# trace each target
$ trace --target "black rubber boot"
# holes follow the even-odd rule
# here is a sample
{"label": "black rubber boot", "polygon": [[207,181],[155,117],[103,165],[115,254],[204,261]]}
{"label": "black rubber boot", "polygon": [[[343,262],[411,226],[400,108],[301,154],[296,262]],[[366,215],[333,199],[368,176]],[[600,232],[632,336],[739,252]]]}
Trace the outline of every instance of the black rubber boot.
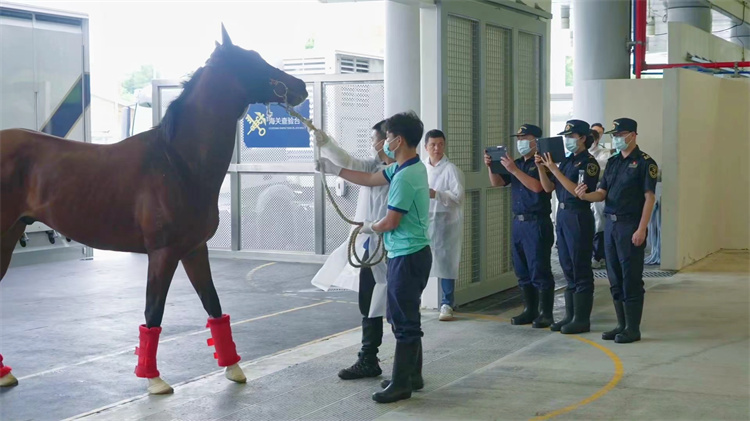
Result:
{"label": "black rubber boot", "polygon": [[565,302],[565,315],[563,319],[557,322],[551,324],[550,330],[555,331],[560,331],[561,327],[571,322],[573,318],[574,310],[574,290],[566,290],[564,294]]}
{"label": "black rubber boot", "polygon": [[624,330],[615,336],[615,343],[631,343],[641,340],[640,325],[643,307],[643,301],[642,297],[639,301],[633,302],[624,302],[624,311],[626,326]]}
{"label": "black rubber boot", "polygon": [[613,300],[616,315],[617,319],[617,326],[613,330],[602,332],[602,340],[614,340],[617,334],[621,333],[625,328],[625,317],[624,313],[623,302],[618,300]]}
{"label": "black rubber boot", "polygon": [[548,328],[554,321],[553,317],[554,295],[554,289],[550,289],[546,290],[542,290],[538,291],[538,295],[540,312],[539,316],[533,320],[532,325],[533,328]]}
{"label": "black rubber boot", "polygon": [[538,304],[538,296],[537,289],[530,285],[525,287],[521,288],[521,292],[524,303],[524,311],[519,315],[511,318],[511,323],[514,325],[523,325],[532,323],[539,315]]}
{"label": "black rubber boot", "polygon": [[[414,391],[424,389],[424,380],[422,376],[422,370],[423,360],[422,354],[423,354],[421,342],[420,340],[419,350],[417,354],[417,359],[415,368],[414,372],[411,377],[412,390]],[[384,389],[390,385],[390,380],[383,380],[381,383],[381,387]]]}
{"label": "black rubber boot", "polygon": [[358,355],[358,360],[351,367],[343,369],[337,375],[344,380],[351,380],[363,378],[377,377],[381,375],[382,371],[379,365],[379,361],[376,355],[368,354],[364,354],[360,352]]}
{"label": "black rubber boot", "polygon": [[593,292],[589,292],[587,293],[578,293],[574,294],[574,316],[571,322],[562,326],[561,333],[566,334],[576,334],[590,331],[590,318],[593,302]]}
{"label": "black rubber boot", "polygon": [[372,399],[379,403],[390,403],[405,399],[410,399],[412,392],[412,388],[411,377],[415,370],[420,343],[416,342],[411,343],[397,342],[391,382],[385,389],[372,395]]}

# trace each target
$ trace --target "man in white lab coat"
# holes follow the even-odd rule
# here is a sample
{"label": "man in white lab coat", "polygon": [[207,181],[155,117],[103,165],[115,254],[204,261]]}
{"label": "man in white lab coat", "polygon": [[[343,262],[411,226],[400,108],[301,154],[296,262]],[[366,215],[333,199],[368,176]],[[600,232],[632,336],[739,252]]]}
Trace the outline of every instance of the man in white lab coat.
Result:
{"label": "man in white lab coat", "polygon": [[453,320],[453,315],[455,282],[458,277],[462,246],[463,225],[464,177],[462,171],[445,156],[445,148],[446,140],[443,132],[437,129],[428,131],[425,135],[425,146],[428,156],[425,165],[427,169],[428,181],[430,188],[430,217],[429,232],[433,256],[430,277],[438,277],[442,291],[439,321]]}
{"label": "man in white lab coat", "polygon": [[[347,380],[378,376],[382,373],[377,355],[383,336],[383,319],[386,309],[387,290],[386,277],[387,268],[385,259],[371,268],[356,269],[348,264],[348,239],[331,254],[323,266],[312,280],[312,284],[326,291],[333,285],[358,292],[360,311],[362,315],[362,346],[356,363],[350,367],[341,370],[338,374],[340,378]],[[372,136],[373,154],[371,159],[355,159],[338,146],[322,131],[315,131],[315,138],[322,157],[327,158],[337,165],[347,169],[371,173],[379,171],[396,161],[389,158],[383,151],[383,146],[386,136],[384,125],[384,120],[372,127]],[[383,218],[387,212],[388,184],[382,186],[370,187],[360,187],[356,211],[353,221],[377,221]],[[367,257],[375,253],[378,242],[378,235],[374,233],[368,235],[359,234],[356,241],[358,255]]]}
{"label": "man in white lab coat", "polygon": [[[604,202],[592,202],[591,207],[595,220],[595,227],[594,244],[592,260],[592,269],[600,269],[605,267],[604,227],[605,223],[604,218]],[[602,137],[604,129],[601,123],[595,123],[591,126],[594,142],[589,149],[589,151],[597,161],[600,167],[600,179],[603,174],[608,160],[611,157],[612,151],[601,144]]]}

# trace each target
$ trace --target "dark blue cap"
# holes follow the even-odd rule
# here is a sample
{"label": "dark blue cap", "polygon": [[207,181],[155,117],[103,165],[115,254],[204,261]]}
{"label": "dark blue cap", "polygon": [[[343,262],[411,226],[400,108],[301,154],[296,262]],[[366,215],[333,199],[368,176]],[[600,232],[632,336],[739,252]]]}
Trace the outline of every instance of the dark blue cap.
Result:
{"label": "dark blue cap", "polygon": [[535,125],[529,124],[523,124],[519,129],[517,133],[510,137],[515,137],[527,135],[531,135],[537,138],[542,138],[542,132],[541,128]]}
{"label": "dark blue cap", "polygon": [[560,135],[578,134],[584,136],[588,135],[590,132],[590,127],[588,123],[584,121],[580,120],[568,120],[566,123],[565,130],[557,134]]}
{"label": "dark blue cap", "polygon": [[612,130],[606,132],[605,134],[610,134],[620,132],[637,132],[637,122],[629,118],[620,118],[613,121],[614,126]]}

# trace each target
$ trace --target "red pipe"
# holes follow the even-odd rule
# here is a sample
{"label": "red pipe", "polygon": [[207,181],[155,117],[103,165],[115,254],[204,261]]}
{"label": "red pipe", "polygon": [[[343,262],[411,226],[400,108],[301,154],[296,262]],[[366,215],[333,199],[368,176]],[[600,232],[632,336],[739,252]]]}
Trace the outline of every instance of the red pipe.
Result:
{"label": "red pipe", "polygon": [[635,78],[640,79],[643,71],[650,70],[686,67],[721,68],[750,67],[750,62],[746,61],[740,62],[721,62],[699,63],[650,64],[646,64],[646,48],[647,4],[647,0],[634,0],[635,13],[636,19],[634,26],[635,36]]}
{"label": "red pipe", "polygon": [[644,70],[667,69],[671,68],[686,67],[720,68],[734,68],[735,66],[743,68],[750,67],[750,61],[743,62],[720,62],[698,63],[688,63],[666,64],[644,64]]}
{"label": "red pipe", "polygon": [[646,0],[634,0],[636,21],[634,25],[635,35],[635,77],[640,80],[642,71],[645,70],[646,64],[645,56],[646,54],[646,35],[647,13],[647,5]]}

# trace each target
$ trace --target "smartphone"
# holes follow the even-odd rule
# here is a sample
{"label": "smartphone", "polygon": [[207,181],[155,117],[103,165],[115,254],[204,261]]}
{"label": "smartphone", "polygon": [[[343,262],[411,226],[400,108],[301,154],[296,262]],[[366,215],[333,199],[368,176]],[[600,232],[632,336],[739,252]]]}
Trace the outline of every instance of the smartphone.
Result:
{"label": "smartphone", "polygon": [[578,183],[579,185],[584,184],[584,180],[585,172],[584,170],[579,170]]}

